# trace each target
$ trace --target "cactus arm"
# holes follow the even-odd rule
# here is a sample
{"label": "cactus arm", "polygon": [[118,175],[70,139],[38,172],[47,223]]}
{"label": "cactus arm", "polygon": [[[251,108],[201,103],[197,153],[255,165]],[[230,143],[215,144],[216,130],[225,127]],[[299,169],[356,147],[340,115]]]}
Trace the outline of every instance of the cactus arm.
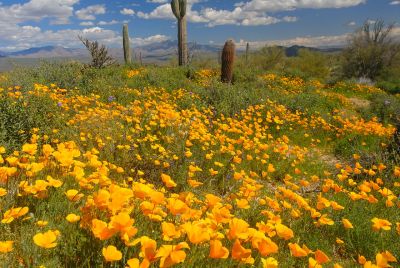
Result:
{"label": "cactus arm", "polygon": [[185,17],[186,14],[187,0],[180,0],[180,16],[181,18]]}
{"label": "cactus arm", "polygon": [[178,22],[178,56],[179,64],[180,66],[185,65],[186,65],[188,60],[187,43],[187,26],[186,19],[185,15],[186,15],[187,0],[172,0],[171,3],[171,8],[174,15],[177,18]]}
{"label": "cactus arm", "polygon": [[178,0],[172,0],[171,3],[171,8],[174,15],[179,21],[180,18],[180,4]]}

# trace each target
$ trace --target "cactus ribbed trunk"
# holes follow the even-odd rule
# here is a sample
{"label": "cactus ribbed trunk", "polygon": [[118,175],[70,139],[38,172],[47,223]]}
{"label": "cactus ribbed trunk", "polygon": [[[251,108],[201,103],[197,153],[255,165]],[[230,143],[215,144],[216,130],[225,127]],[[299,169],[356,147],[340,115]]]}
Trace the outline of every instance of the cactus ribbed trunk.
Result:
{"label": "cactus ribbed trunk", "polygon": [[221,61],[221,81],[225,83],[232,83],[233,73],[233,69],[235,57],[235,44],[233,40],[227,40],[225,44],[222,52]]}
{"label": "cactus ribbed trunk", "polygon": [[246,47],[246,51],[245,58],[247,64],[248,62],[249,52],[250,48],[249,43],[247,43]]}
{"label": "cactus ribbed trunk", "polygon": [[186,17],[181,18],[183,19],[178,20],[178,46],[179,64],[180,66],[188,64],[187,63],[188,58],[187,47],[187,42]]}
{"label": "cactus ribbed trunk", "polygon": [[188,60],[187,37],[187,28],[186,19],[185,15],[186,15],[187,0],[171,0],[171,7],[172,11],[178,22],[178,56],[179,64],[180,66],[185,65],[187,64]]}
{"label": "cactus ribbed trunk", "polygon": [[125,24],[123,26],[123,44],[124,56],[125,64],[130,64],[131,62],[131,55],[130,44],[129,37],[128,26],[129,25]]}

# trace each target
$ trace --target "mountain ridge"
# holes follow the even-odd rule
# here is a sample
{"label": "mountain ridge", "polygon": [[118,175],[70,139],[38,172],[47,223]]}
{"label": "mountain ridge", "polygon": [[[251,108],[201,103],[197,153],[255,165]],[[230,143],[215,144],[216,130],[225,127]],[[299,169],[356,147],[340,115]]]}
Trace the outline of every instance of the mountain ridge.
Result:
{"label": "mountain ridge", "polygon": [[[34,47],[12,52],[6,52],[0,51],[0,57],[19,58],[72,58],[89,57],[89,54],[86,48],[68,48],[61,46],[50,46]],[[177,40],[167,40],[162,42],[139,46],[133,49],[135,57],[139,57],[140,53],[143,58],[155,58],[159,57],[161,58],[175,55],[177,50]],[[287,56],[290,57],[297,56],[300,49],[309,49],[313,51],[317,51],[326,53],[329,52],[336,52],[341,50],[343,48],[321,48],[309,47],[297,45],[294,45],[289,47],[279,46],[278,47],[284,48]],[[217,45],[199,44],[194,42],[188,43],[189,51],[217,53],[222,49],[222,45]],[[123,58],[123,52],[122,48],[109,48],[110,55],[116,58]],[[243,52],[243,49],[237,49],[242,52]]]}

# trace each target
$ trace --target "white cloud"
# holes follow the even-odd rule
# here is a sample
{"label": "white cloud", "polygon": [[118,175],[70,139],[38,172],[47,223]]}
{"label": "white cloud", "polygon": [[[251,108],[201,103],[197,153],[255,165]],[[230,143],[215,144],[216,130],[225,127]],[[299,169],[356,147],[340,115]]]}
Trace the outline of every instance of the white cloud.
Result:
{"label": "white cloud", "polygon": [[252,0],[240,6],[245,10],[269,12],[286,11],[305,8],[317,9],[326,8],[341,8],[355,6],[361,4],[366,3],[366,0],[305,0]]}
{"label": "white cloud", "polygon": [[92,26],[95,24],[91,21],[83,21],[85,22],[81,22],[80,25],[83,26]]}
{"label": "white cloud", "polygon": [[[292,16],[287,16],[280,18],[269,15],[270,13],[282,11],[289,11],[297,9],[308,8],[318,9],[323,8],[343,8],[358,5],[366,2],[366,0],[285,0],[253,0],[246,2],[240,2],[235,4],[233,10],[220,10],[212,8],[203,8],[200,10],[194,10],[192,6],[202,0],[193,0],[188,2],[187,13],[188,21],[196,23],[205,23],[210,27],[227,24],[248,26],[265,25],[274,24],[280,22],[295,22],[299,18]],[[138,17],[146,19],[174,19],[169,2],[156,7],[154,10],[148,13],[138,12]],[[168,1],[157,0],[152,2],[158,2],[163,3]]]}
{"label": "white cloud", "polygon": [[148,0],[145,2],[152,3],[166,3],[170,0]]}
{"label": "white cloud", "polygon": [[157,43],[169,40],[171,39],[167,36],[163,35],[153,35],[155,36],[151,36],[144,38],[131,38],[131,43],[136,46],[143,46],[148,45],[153,43]]}
{"label": "white cloud", "polygon": [[98,25],[113,25],[121,23],[121,22],[116,20],[113,20],[109,21],[100,21],[99,20]]}
{"label": "white cloud", "polygon": [[[278,40],[258,41],[253,42],[249,41],[241,40],[236,44],[239,49],[245,49],[247,42],[249,42],[250,46],[254,48],[260,48],[267,45],[272,46],[272,45],[289,46],[298,45],[310,47],[338,47],[346,45],[350,37],[351,33],[345,33],[347,34],[328,36],[307,36],[297,37],[289,39]],[[395,27],[391,33],[392,37],[396,40],[400,40],[400,27]]]}
{"label": "white cloud", "polygon": [[135,14],[135,11],[133,9],[123,8],[120,12],[121,14],[126,15],[131,15],[131,16]]}
{"label": "white cloud", "polygon": [[8,6],[0,6],[0,27],[2,23],[13,24],[31,20],[38,21],[44,18],[50,18],[52,24],[65,24],[69,23],[69,19],[73,14],[73,6],[80,1],[78,0],[30,0],[29,2],[22,4],[15,4]]}
{"label": "white cloud", "polygon": [[356,26],[357,25],[355,21],[351,21],[347,23],[347,26],[352,27]]}
{"label": "white cloud", "polygon": [[396,0],[398,1],[392,1],[388,4],[393,5],[400,5],[400,1]]}
{"label": "white cloud", "polygon": [[137,15],[138,17],[146,19],[170,19],[174,18],[174,16],[171,10],[171,8],[170,4],[164,4],[157,7],[151,12],[150,13],[138,12]]}
{"label": "white cloud", "polygon": [[78,19],[83,20],[94,20],[97,18],[93,15],[97,15],[104,14],[106,13],[106,9],[104,5],[93,5],[79,10],[75,12],[76,15]]}
{"label": "white cloud", "polygon": [[[0,35],[0,44],[1,42],[0,50],[11,51],[19,50],[34,47],[38,47],[46,45],[52,45],[74,47],[82,47],[78,37],[80,35],[91,40],[97,40],[99,43],[104,44],[109,47],[121,47],[122,43],[122,37],[119,32],[98,27],[94,27],[86,28],[82,30],[70,29],[56,31],[42,30],[38,27],[28,26],[19,27],[18,32],[8,33],[7,36]],[[154,35],[149,37],[139,38],[140,37],[131,38],[131,41],[134,46],[140,46],[169,40],[170,38],[164,35]]]}
{"label": "white cloud", "polygon": [[[89,19],[80,23],[81,26],[87,27],[82,30],[77,29],[45,30],[30,24],[29,21],[39,21],[45,18],[50,19],[51,23],[60,24],[65,24],[69,23],[69,18],[74,15],[74,6],[80,0],[30,0],[24,4],[0,5],[0,50],[17,50],[47,45],[55,45],[73,47],[81,47],[81,43],[76,36],[82,35],[91,40],[97,40],[101,43],[113,47],[120,47],[122,43],[121,32],[102,28],[101,25],[108,25],[121,23],[115,20],[107,21],[100,21],[97,27],[92,27],[96,24],[92,21],[94,15],[103,14],[106,12],[104,5],[96,5],[87,7],[77,11],[76,15],[83,19],[89,17]],[[161,34],[147,37],[131,39],[138,44],[147,44],[166,40],[169,38]]]}

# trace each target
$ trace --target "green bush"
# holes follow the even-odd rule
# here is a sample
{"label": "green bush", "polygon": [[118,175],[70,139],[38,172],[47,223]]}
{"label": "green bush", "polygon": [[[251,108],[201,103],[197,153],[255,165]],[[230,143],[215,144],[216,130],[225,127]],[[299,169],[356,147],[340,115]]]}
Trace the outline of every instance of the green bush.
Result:
{"label": "green bush", "polygon": [[371,104],[367,108],[361,111],[363,117],[369,119],[373,117],[377,117],[379,121],[386,124],[389,123],[395,125],[400,123],[400,100],[392,95],[384,94],[375,94],[369,98]]}
{"label": "green bush", "polygon": [[0,96],[0,144],[4,146],[11,151],[19,148],[24,143],[28,141],[31,136],[31,132],[33,128],[38,128],[42,131],[47,132],[51,130],[51,128],[58,128],[62,122],[62,116],[59,114],[57,105],[50,98],[46,97],[30,95],[27,99],[15,101],[6,97]]}
{"label": "green bush", "polygon": [[53,83],[62,88],[74,89],[74,88],[79,86],[79,84],[81,77],[81,72],[83,68],[82,64],[78,62],[68,62],[42,61],[36,68],[24,67],[17,67],[9,73],[9,79],[7,82],[7,86],[20,86],[27,89],[31,88],[36,83],[49,84]]}
{"label": "green bush", "polygon": [[292,75],[299,76],[306,79],[318,79],[322,81],[326,80],[330,74],[330,60],[327,55],[325,55],[320,52],[312,51],[308,49],[300,49],[297,57],[289,58],[287,61],[287,67],[286,72]]}

